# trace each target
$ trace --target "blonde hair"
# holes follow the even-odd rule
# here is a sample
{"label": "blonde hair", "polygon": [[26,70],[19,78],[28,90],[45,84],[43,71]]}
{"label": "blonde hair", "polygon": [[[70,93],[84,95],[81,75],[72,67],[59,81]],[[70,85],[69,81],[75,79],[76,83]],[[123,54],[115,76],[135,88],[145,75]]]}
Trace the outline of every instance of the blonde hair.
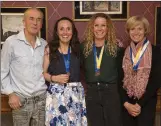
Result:
{"label": "blonde hair", "polygon": [[141,16],[136,15],[138,16],[133,16],[128,19],[125,26],[126,28],[126,32],[129,33],[130,29],[131,29],[138,25],[142,23],[144,27],[145,31],[145,35],[148,35],[150,32],[150,25],[148,21],[145,17]]}
{"label": "blonde hair", "polygon": [[105,46],[105,50],[107,51],[108,50],[111,56],[115,57],[117,54],[117,48],[116,39],[115,30],[112,22],[110,18],[110,17],[103,13],[97,13],[93,15],[90,20],[88,24],[87,25],[85,32],[84,39],[85,46],[84,48],[84,52],[83,52],[85,56],[85,57],[89,57],[88,56],[92,51],[94,40],[94,32],[93,34],[94,21],[99,17],[106,19],[107,27],[108,29],[105,39],[107,42]]}

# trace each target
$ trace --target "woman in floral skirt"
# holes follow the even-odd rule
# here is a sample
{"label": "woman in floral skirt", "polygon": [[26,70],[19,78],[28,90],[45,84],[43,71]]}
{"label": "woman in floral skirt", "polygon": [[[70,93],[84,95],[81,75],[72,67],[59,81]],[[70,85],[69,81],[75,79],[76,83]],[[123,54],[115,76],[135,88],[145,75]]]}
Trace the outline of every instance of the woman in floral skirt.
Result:
{"label": "woman in floral skirt", "polygon": [[56,23],[54,29],[53,37],[53,41],[49,42],[49,43],[45,50],[44,61],[44,75],[45,79],[49,82],[48,91],[47,89],[46,110],[46,123],[45,121],[46,126],[87,126],[86,111],[84,92],[83,86],[82,85],[80,81],[80,67],[79,46],[79,42],[76,28],[72,20],[66,17],[61,17]]}

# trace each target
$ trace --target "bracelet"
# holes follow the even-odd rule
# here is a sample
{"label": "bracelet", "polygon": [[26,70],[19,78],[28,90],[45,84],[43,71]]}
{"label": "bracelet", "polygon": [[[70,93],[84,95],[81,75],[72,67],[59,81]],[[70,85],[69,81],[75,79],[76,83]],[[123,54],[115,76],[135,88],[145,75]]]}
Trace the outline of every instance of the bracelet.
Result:
{"label": "bracelet", "polygon": [[51,75],[50,78],[50,82],[54,83],[55,81],[52,80],[52,76],[54,75]]}

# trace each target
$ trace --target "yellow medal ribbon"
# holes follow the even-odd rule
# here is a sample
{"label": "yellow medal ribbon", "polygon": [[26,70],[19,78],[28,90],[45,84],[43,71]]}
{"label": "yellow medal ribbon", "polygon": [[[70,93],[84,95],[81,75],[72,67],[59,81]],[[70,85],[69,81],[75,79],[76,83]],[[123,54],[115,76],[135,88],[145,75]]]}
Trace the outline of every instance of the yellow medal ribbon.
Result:
{"label": "yellow medal ribbon", "polygon": [[140,47],[138,51],[137,52],[136,57],[134,59],[134,66],[136,64],[139,58],[142,48]]}
{"label": "yellow medal ribbon", "polygon": [[97,69],[100,69],[101,64],[102,60],[103,53],[104,49],[104,45],[101,49],[101,51],[99,57],[96,55],[96,59]]}

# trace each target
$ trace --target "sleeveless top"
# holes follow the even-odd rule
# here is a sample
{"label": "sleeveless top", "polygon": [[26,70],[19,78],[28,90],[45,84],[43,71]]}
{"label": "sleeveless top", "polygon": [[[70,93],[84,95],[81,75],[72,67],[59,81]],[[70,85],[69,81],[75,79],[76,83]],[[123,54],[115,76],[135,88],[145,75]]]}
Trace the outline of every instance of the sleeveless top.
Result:
{"label": "sleeveless top", "polygon": [[[48,69],[48,73],[52,75],[66,74],[65,64],[64,62],[63,55],[67,56],[67,54],[62,54],[57,50],[58,60],[52,59],[50,62]],[[80,80],[80,58],[76,57],[73,53],[71,53],[70,58],[70,75],[69,82],[79,82]]]}

